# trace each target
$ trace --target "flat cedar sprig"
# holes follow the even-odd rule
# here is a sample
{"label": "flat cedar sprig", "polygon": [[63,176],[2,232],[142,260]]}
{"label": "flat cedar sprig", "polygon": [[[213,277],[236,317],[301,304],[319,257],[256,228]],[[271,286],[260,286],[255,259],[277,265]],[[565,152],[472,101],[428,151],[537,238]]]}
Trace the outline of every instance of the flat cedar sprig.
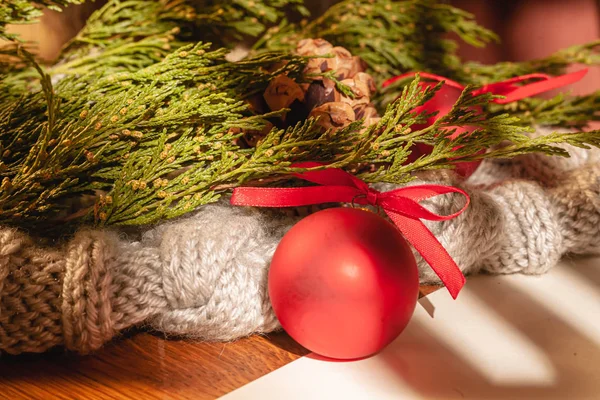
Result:
{"label": "flat cedar sprig", "polygon": [[600,64],[600,39],[584,44],[571,46],[556,52],[547,57],[521,62],[502,62],[491,65],[487,65],[475,62],[467,62],[462,65],[460,69],[456,71],[456,79],[464,83],[481,85],[508,79],[517,76],[535,73],[544,73],[552,75],[558,75],[564,73],[566,68],[574,64],[585,65],[596,65]]}
{"label": "flat cedar sprig", "polygon": [[[428,116],[411,111],[431,98],[440,85],[423,91],[415,80],[405,87],[399,99],[388,107],[379,124],[366,128],[359,122],[337,132],[324,132],[310,120],[285,130],[273,129],[255,149],[240,149],[234,144],[237,134],[229,128],[261,129],[267,116],[250,116],[245,103],[230,96],[231,84],[225,77],[213,79],[221,67],[233,77],[236,64],[220,60],[223,51],[207,52],[208,43],[178,49],[159,63],[139,71],[104,77],[91,85],[88,75],[66,77],[53,87],[49,76],[42,71],[42,91],[24,96],[8,107],[0,107],[4,170],[0,172],[3,182],[0,194],[0,222],[40,228],[45,223],[52,223],[85,193],[102,192],[93,211],[75,214],[103,224],[143,224],[178,216],[216,199],[231,187],[292,172],[291,163],[308,160],[328,162],[335,166],[354,170],[365,164],[375,164],[375,171],[361,174],[367,181],[407,182],[414,171],[452,166],[452,159],[466,159],[481,150],[505,140],[514,142],[511,155],[535,150],[563,154],[540,139],[531,140],[518,132],[524,131],[517,118],[504,116],[490,118],[471,112],[472,108],[489,103],[493,97],[489,95],[475,96],[464,94],[451,112],[430,127],[413,132],[409,127],[424,122]],[[405,164],[412,146],[417,141],[434,144],[434,153],[409,164]],[[445,137],[449,126],[479,126],[481,130],[452,142]],[[547,142],[590,143],[588,135],[551,136]],[[34,107],[34,118],[27,119],[27,105]],[[244,71],[253,61],[249,60],[243,66]],[[454,150],[458,144],[462,152]]]}
{"label": "flat cedar sprig", "polygon": [[277,26],[270,28],[262,38],[258,40],[254,46],[254,51],[269,50],[291,51],[302,38],[323,38],[336,45],[347,48],[350,52],[363,58],[370,67],[370,72],[378,82],[408,70],[423,71],[434,69],[441,74],[455,70],[460,67],[460,61],[456,55],[457,46],[455,41],[443,38],[448,33],[455,33],[462,40],[475,46],[481,47],[497,38],[494,33],[476,24],[471,14],[439,2],[428,0],[393,1],[389,0],[344,0],[332,6],[321,16],[311,21],[294,24],[284,20]]}
{"label": "flat cedar sprig", "polygon": [[84,27],[63,49],[57,67],[57,73],[84,73],[90,69],[116,71],[120,70],[131,71],[154,64],[186,42],[175,37],[195,18],[195,10],[188,3],[175,0],[145,1],[131,0],[127,1],[111,0],[90,16]]}
{"label": "flat cedar sprig", "polygon": [[600,121],[600,90],[588,95],[578,96],[568,96],[561,93],[550,99],[534,98],[528,98],[517,102],[504,105],[494,104],[490,105],[489,110],[490,114],[494,115],[508,112],[512,115],[518,117],[524,126],[540,125],[553,126],[558,126],[576,129],[583,129],[590,121]]}
{"label": "flat cedar sprig", "polygon": [[[474,96],[468,87],[450,112],[430,126],[417,130],[410,127],[424,123],[428,116],[414,113],[413,109],[430,99],[441,85],[423,90],[416,79],[402,84],[384,109],[380,123],[365,127],[360,120],[338,131],[324,131],[312,118],[286,129],[273,128],[254,148],[239,148],[236,140],[245,131],[262,131],[270,119],[279,113],[257,114],[244,100],[263,91],[273,78],[283,73],[302,83],[306,58],[275,50],[292,48],[306,26],[367,59],[379,78],[411,65],[459,75],[464,69],[454,54],[455,44],[442,36],[455,29],[464,40],[481,44],[494,36],[476,25],[468,14],[430,0],[390,1],[345,0],[312,25],[281,25],[264,38],[255,55],[234,64],[224,59],[232,38],[252,33],[243,25],[255,20],[261,25],[253,34],[282,17],[285,6],[297,7],[300,0],[226,1],[222,2],[111,0],[65,49],[59,63],[43,70],[18,46],[5,51],[25,58],[27,66],[1,68],[0,112],[0,223],[41,230],[63,221],[64,225],[86,223],[129,225],[153,223],[187,213],[240,185],[264,185],[275,180],[289,180],[291,172],[301,172],[291,164],[300,161],[320,161],[354,172],[367,181],[402,183],[413,179],[412,172],[427,169],[450,168],[457,162],[489,157],[507,157],[534,151],[566,156],[559,142],[582,147],[598,144],[597,133],[556,134],[534,139],[528,137],[530,114],[548,120],[577,121],[595,105],[593,98],[534,103],[526,110],[493,107],[491,95]],[[431,144],[434,151],[408,164],[409,154],[416,142]],[[449,140],[449,135],[456,126],[476,126],[474,133]],[[216,45],[195,42],[196,36],[219,37]],[[96,203],[90,207],[81,201],[90,194]],[[501,73],[491,68],[473,76]]]}
{"label": "flat cedar sprig", "polygon": [[[360,154],[354,162],[376,165],[375,171],[367,171],[360,174],[361,178],[369,182],[381,182],[404,183],[413,179],[412,173],[420,170],[453,168],[456,163],[489,158],[510,158],[520,155],[535,152],[568,157],[568,151],[555,144],[566,143],[574,146],[586,148],[590,146],[600,147],[600,131],[565,133],[556,132],[542,137],[531,138],[527,133],[534,130],[529,127],[525,127],[518,117],[508,114],[488,115],[475,110],[489,105],[497,97],[488,93],[474,96],[473,92],[477,86],[467,86],[449,113],[439,118],[432,125],[415,131],[409,127],[415,124],[422,124],[429,116],[424,113],[417,115],[409,110],[427,101],[441,86],[424,90],[418,85],[419,80],[418,76],[409,85],[405,86],[399,98],[388,107],[380,123],[367,129],[365,136],[377,139],[368,139],[356,147],[370,150]],[[406,163],[412,147],[415,142],[425,143],[433,146],[431,153],[420,157],[411,163]],[[450,139],[456,127],[476,127],[469,133],[463,133],[456,138]]]}
{"label": "flat cedar sprig", "polygon": [[[200,41],[213,43],[218,47],[230,47],[246,37],[256,37],[265,31],[268,26],[277,23],[288,10],[305,16],[309,14],[301,0],[258,0],[250,1],[228,0],[193,0],[189,1],[173,0],[148,1],[144,0],[110,0],[105,6],[91,16],[83,30],[65,47],[64,57],[75,63],[81,63],[80,59],[89,56],[92,50],[110,51],[115,48],[122,49],[124,44],[132,44],[143,40],[147,40],[147,47],[129,46],[139,60],[144,63],[151,62],[182,45]],[[122,62],[126,68],[136,67],[131,62],[131,58],[123,57]]]}
{"label": "flat cedar sprig", "polygon": [[[186,49],[190,53],[183,58],[179,51],[166,58],[159,66],[147,67],[162,72],[156,75],[143,70],[132,73],[122,73],[116,78],[107,77],[92,84],[85,78],[81,81],[76,77],[66,77],[53,88],[49,75],[42,72],[42,91],[28,94],[0,107],[0,129],[2,133],[2,162],[4,167],[0,174],[4,182],[0,194],[0,222],[26,222],[41,218],[48,219],[68,206],[68,200],[93,190],[110,189],[118,177],[121,166],[129,159],[156,149],[165,133],[172,141],[183,136],[188,138],[190,129],[196,130],[200,127],[210,133],[225,132],[233,126],[249,129],[262,129],[266,121],[258,117],[251,117],[244,102],[228,96],[225,90],[218,90],[219,80],[212,85],[196,86],[194,71],[211,63],[213,54],[204,50],[209,45],[199,44]],[[170,161],[170,155],[161,159],[165,164]]]}
{"label": "flat cedar sprig", "polygon": [[[92,14],[81,31],[64,47],[57,63],[48,73],[54,76],[92,74],[97,75],[109,75],[119,72],[132,72],[159,62],[172,52],[183,46],[200,42],[213,43],[212,50],[224,47],[232,47],[246,35],[257,35],[264,31],[268,25],[275,23],[289,10],[306,16],[307,11],[302,4],[303,0],[260,0],[248,1],[228,0],[198,1],[164,0],[153,1],[139,0],[110,0],[104,6]],[[83,0],[46,1],[10,0],[23,10],[27,9],[28,21],[33,22],[42,13],[35,7],[48,4],[63,5],[83,2]],[[11,91],[24,90],[37,76],[30,68],[18,73],[13,71]],[[13,23],[18,20],[0,12],[0,30],[3,22]],[[9,66],[0,64],[0,72]]]}
{"label": "flat cedar sprig", "polygon": [[[132,158],[123,171],[124,178],[118,181],[111,192],[101,197],[96,208],[96,216],[103,222],[113,224],[148,224],[163,219],[172,218],[194,210],[198,206],[214,201],[228,188],[234,187],[249,181],[259,182],[260,179],[271,177],[276,174],[294,171],[289,165],[295,160],[317,159],[323,155],[321,147],[325,147],[329,139],[315,127],[313,119],[285,130],[273,129],[265,139],[253,150],[240,150],[233,145],[232,135],[228,134],[220,137],[218,143],[210,144],[204,139],[193,139],[187,143],[183,138],[169,145],[165,139],[157,145],[152,156]],[[187,158],[195,160],[189,167],[174,176],[169,176],[169,170],[160,167],[162,163],[156,155],[161,151],[173,158],[172,164]],[[203,135],[194,138],[207,138]]]}
{"label": "flat cedar sprig", "polygon": [[[404,165],[398,167],[397,172],[401,174],[417,170],[447,168],[452,168],[456,163],[465,162],[489,158],[510,158],[520,155],[535,152],[544,153],[548,155],[569,157],[568,151],[555,144],[564,143],[581,148],[600,147],[600,131],[562,133],[556,132],[543,136],[531,138],[526,132],[534,132],[533,128],[525,127],[518,117],[509,114],[487,115],[476,110],[491,104],[492,100],[502,96],[495,96],[488,93],[475,96],[472,92],[478,87],[474,86],[467,86],[449,113],[436,120],[428,129],[434,132],[442,130],[442,136],[433,138],[429,135],[417,135],[416,141],[434,145],[430,154],[422,156],[412,163]],[[466,132],[451,140],[450,137],[458,126],[476,127],[470,132]],[[485,148],[489,151],[482,152]]]}
{"label": "flat cedar sprig", "polygon": [[[173,158],[173,162],[186,157],[196,157],[196,162],[184,171],[171,179],[165,178],[175,170],[163,169],[156,173],[161,162],[148,153],[145,159],[134,158],[124,167],[124,176],[107,195],[100,198],[96,211],[97,218],[111,224],[148,224],[161,219],[175,217],[193,210],[198,206],[217,199],[221,194],[234,187],[248,183],[260,185],[262,181],[280,175],[280,180],[286,180],[286,174],[303,170],[290,167],[293,163],[304,161],[323,161],[334,167],[352,168],[362,163],[378,159],[372,140],[373,129],[363,131],[361,122],[357,122],[335,133],[323,131],[316,125],[313,118],[285,130],[274,129],[252,150],[241,150],[232,143],[235,136],[228,134],[219,137],[217,145],[205,131],[199,136],[195,136],[190,146],[182,142],[169,145],[165,141],[155,150]],[[422,92],[415,87],[382,118],[380,128],[387,124],[391,127],[398,126],[396,122],[402,118],[409,124],[423,121],[426,116],[410,113],[412,109],[430,98],[435,91]],[[396,144],[392,138],[384,144],[393,149]],[[149,170],[154,174],[148,180]],[[394,132],[399,130],[390,128]]]}
{"label": "flat cedar sprig", "polygon": [[[518,76],[536,73],[544,73],[552,75],[564,74],[567,67],[574,64],[593,65],[600,65],[600,39],[586,44],[573,46],[559,51],[547,57],[523,62],[503,62],[492,65],[486,65],[474,62],[470,62],[463,64],[457,69],[444,76],[464,84],[482,85],[497,82]],[[525,125],[552,125],[566,127],[583,128],[589,121],[598,120],[598,105],[600,101],[600,91],[584,96],[573,96],[566,94],[559,95],[551,100],[529,98],[501,106],[491,104],[489,108],[492,114],[509,112],[519,116]],[[395,99],[401,91],[407,81],[397,81],[382,89],[375,99],[376,106],[381,109]]]}
{"label": "flat cedar sprig", "polygon": [[[365,129],[359,121],[335,133],[321,131],[310,119],[286,130],[274,129],[252,150],[237,150],[229,136],[220,137],[216,147],[212,147],[207,139],[197,140],[196,149],[202,146],[199,156],[193,156],[194,150],[182,141],[169,147],[166,140],[153,152],[166,151],[176,160],[197,157],[197,162],[172,178],[166,177],[177,168],[159,171],[160,161],[149,154],[145,159],[135,158],[124,168],[124,177],[108,195],[100,198],[96,211],[97,217],[110,224],[145,224],[178,216],[193,210],[198,206],[215,200],[230,189],[244,184],[259,185],[287,180],[290,173],[303,171],[290,165],[302,161],[321,161],[332,167],[344,168],[358,173],[361,178],[369,182],[406,183],[414,178],[412,172],[429,169],[450,168],[457,162],[493,157],[510,157],[535,151],[562,156],[568,156],[565,150],[553,144],[566,143],[584,147],[588,145],[600,146],[600,142],[593,134],[581,133],[563,134],[557,133],[541,138],[532,139],[523,133],[532,129],[524,129],[517,118],[505,115],[488,118],[473,111],[473,107],[485,105],[497,97],[489,94],[472,96],[473,87],[467,88],[450,113],[431,126],[413,131],[410,126],[423,123],[430,115],[413,113],[413,109],[430,99],[441,86],[421,90],[417,78],[406,87],[399,99],[389,106],[379,123]],[[417,141],[434,145],[432,153],[421,157],[412,163],[406,163],[412,147]],[[452,127],[466,125],[479,127],[471,134],[464,134],[453,140],[447,138],[453,131]],[[375,167],[373,171],[361,169],[361,165],[371,165]],[[484,153],[480,151],[501,144],[499,148]],[[152,171],[153,184],[148,179],[148,171]]]}

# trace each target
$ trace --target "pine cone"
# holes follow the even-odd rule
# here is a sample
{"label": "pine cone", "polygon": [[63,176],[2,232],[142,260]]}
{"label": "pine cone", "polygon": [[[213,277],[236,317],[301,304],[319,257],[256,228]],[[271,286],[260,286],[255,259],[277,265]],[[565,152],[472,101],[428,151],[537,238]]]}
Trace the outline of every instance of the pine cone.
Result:
{"label": "pine cone", "polygon": [[[319,57],[310,59],[303,72],[305,82],[297,82],[285,75],[279,75],[271,81],[259,101],[255,100],[254,109],[267,108],[261,111],[278,111],[282,109],[292,110],[273,123],[280,127],[290,126],[309,117],[319,117],[319,125],[326,129],[338,130],[362,118],[366,126],[379,122],[379,117],[371,101],[371,96],[377,90],[373,79],[366,71],[367,66],[360,57],[354,56],[345,48],[333,45],[324,39],[306,39],[299,42],[296,49],[296,54],[304,56],[319,56],[330,55],[334,57]],[[256,142],[267,134],[268,130],[257,132],[244,132],[241,142],[244,146],[254,147]],[[348,87],[354,94],[353,98],[346,96],[337,89],[335,81],[321,75],[332,71],[336,80]]]}
{"label": "pine cone", "polygon": [[304,92],[298,83],[297,83],[286,75],[279,75],[270,82],[263,96],[271,111],[277,111],[291,106],[293,102],[297,100],[301,102],[304,101]]}
{"label": "pine cone", "polygon": [[[321,58],[314,58],[309,61],[304,72],[306,75],[331,71],[335,71],[335,75],[338,80],[354,77],[357,73],[366,71],[366,63],[357,56],[353,56],[347,49],[338,46],[334,47],[328,42],[323,39],[305,39],[300,41],[296,49],[297,55],[306,56],[332,55],[335,57]],[[314,80],[321,80],[324,78],[315,77]]]}
{"label": "pine cone", "polygon": [[[298,45],[296,51],[299,55],[308,56],[331,54],[333,58],[315,58],[310,60],[304,71],[305,76],[310,77],[313,81],[307,86],[304,103],[310,112],[309,116],[320,117],[319,124],[327,129],[340,129],[359,119],[364,118],[366,123],[376,123],[378,119],[377,113],[371,102],[370,96],[376,91],[375,83],[372,77],[365,72],[367,67],[363,60],[341,47],[335,47],[323,39],[304,39]],[[338,91],[333,80],[320,76],[311,77],[314,74],[325,73],[333,70],[335,78],[352,90],[354,98],[348,97]]]}
{"label": "pine cone", "polygon": [[350,104],[343,102],[328,102],[313,109],[310,114],[311,117],[319,118],[318,124],[326,129],[331,129],[336,130],[345,127],[356,120],[355,113]]}

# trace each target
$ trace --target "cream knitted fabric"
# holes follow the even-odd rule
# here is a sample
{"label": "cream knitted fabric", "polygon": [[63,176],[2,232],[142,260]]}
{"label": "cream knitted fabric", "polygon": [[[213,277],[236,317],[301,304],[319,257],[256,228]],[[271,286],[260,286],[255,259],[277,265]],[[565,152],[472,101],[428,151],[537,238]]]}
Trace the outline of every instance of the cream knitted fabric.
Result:
{"label": "cream knitted fabric", "polygon": [[210,340],[230,340],[255,332],[270,332],[278,327],[268,299],[266,282],[269,262],[281,237],[298,219],[279,212],[266,212],[250,208],[234,208],[223,203],[205,206],[201,211],[176,221],[148,230],[139,241],[127,240],[110,231],[81,230],[60,252],[36,247],[28,237],[12,229],[0,229],[0,351],[11,353],[40,352],[57,345],[82,353],[96,350],[121,330],[137,324],[146,324],[168,334],[185,335]]}
{"label": "cream knitted fabric", "polygon": [[[11,228],[0,228],[0,353],[41,352],[58,345],[82,353],[94,351],[127,327],[144,324],[167,334],[191,336],[207,340],[230,340],[256,332],[269,332],[279,327],[268,300],[267,273],[271,257],[282,236],[300,217],[277,211],[230,206],[225,201],[206,206],[183,218],[144,230],[135,239],[118,232],[106,230],[83,230],[61,248],[51,249],[38,247],[31,238]],[[553,266],[564,253],[594,253],[600,251],[600,164],[597,160],[598,152],[581,152],[577,149],[572,158],[565,160],[540,156],[522,157],[511,162],[486,161],[470,180],[462,184],[472,197],[471,206],[458,218],[441,223],[426,222],[466,274],[483,270],[494,273],[543,273]],[[442,214],[460,208],[460,201],[450,195],[429,202],[429,206]],[[437,278],[423,261],[419,261],[422,282],[436,282]]]}

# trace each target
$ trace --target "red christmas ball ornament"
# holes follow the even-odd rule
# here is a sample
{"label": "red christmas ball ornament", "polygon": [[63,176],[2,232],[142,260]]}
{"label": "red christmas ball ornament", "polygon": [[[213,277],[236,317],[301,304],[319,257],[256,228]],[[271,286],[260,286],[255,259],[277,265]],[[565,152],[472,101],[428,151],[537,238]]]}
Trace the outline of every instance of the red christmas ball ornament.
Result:
{"label": "red christmas ball ornament", "polygon": [[269,293],[274,311],[282,326],[291,337],[310,350],[322,356],[339,359],[358,359],[377,353],[397,337],[407,325],[415,309],[419,288],[418,269],[411,249],[396,227],[372,212],[351,208],[332,208],[315,213],[303,219],[285,235],[275,252],[269,274]]}

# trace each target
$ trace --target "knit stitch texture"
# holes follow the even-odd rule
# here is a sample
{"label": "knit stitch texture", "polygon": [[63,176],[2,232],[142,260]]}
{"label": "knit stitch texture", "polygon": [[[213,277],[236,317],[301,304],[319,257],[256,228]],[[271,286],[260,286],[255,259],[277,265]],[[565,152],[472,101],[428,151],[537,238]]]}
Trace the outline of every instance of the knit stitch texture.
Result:
{"label": "knit stitch texture", "polygon": [[[225,199],[177,220],[142,230],[135,240],[116,230],[81,230],[64,246],[54,249],[42,248],[30,237],[12,228],[0,227],[0,353],[41,352],[58,345],[83,354],[96,350],[124,329],[138,325],[148,326],[166,334],[189,336],[206,340],[231,340],[254,333],[274,331],[279,326],[268,299],[267,276],[270,260],[281,238],[301,217],[296,213],[229,206]],[[600,249],[600,153],[596,150],[569,149],[573,157],[565,159],[536,155],[523,156],[510,161],[486,161],[467,182],[457,183],[451,174],[424,175],[424,179],[463,187],[472,197],[471,206],[457,218],[441,223],[425,222],[466,274],[480,272],[541,274],[551,268],[567,253],[596,254]],[[456,197],[449,195],[429,201],[426,205],[440,213],[451,213],[462,205]],[[417,254],[421,282],[438,282],[437,276]],[[390,185],[380,185],[379,189],[391,189]]]}

